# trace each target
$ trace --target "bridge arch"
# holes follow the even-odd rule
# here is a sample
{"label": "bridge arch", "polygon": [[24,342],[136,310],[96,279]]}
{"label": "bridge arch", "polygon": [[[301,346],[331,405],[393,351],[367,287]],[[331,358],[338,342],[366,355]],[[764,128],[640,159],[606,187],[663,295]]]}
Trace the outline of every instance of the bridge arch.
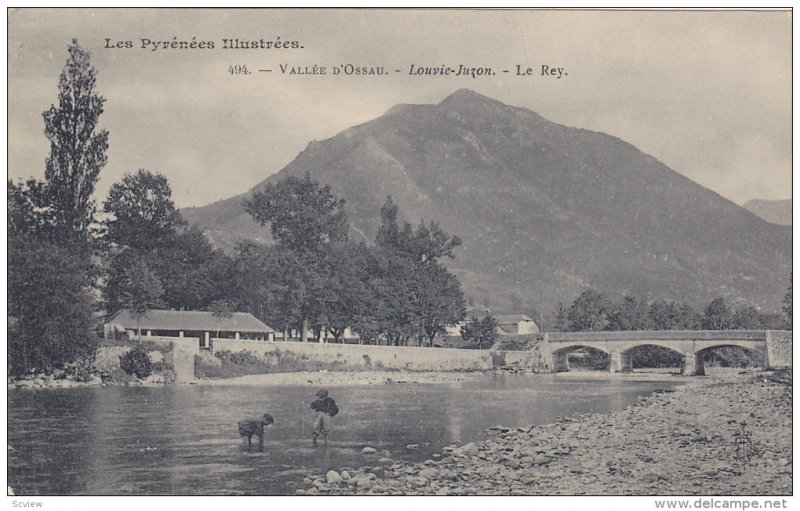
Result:
{"label": "bridge arch", "polygon": [[[670,343],[655,341],[645,341],[627,347],[621,350],[620,354],[621,372],[631,371],[637,367],[682,367],[686,354],[682,352],[676,347],[674,343]],[[648,348],[658,348],[655,350],[644,351]]]}
{"label": "bridge arch", "polygon": [[663,340],[644,340],[633,342],[627,342],[618,347],[621,353],[627,353],[638,348],[646,346],[655,346],[660,348],[664,348],[677,353],[682,354],[688,351],[692,351],[690,346],[683,346],[674,342]]}
{"label": "bridge arch", "polygon": [[605,344],[588,341],[589,342],[578,342],[566,344],[564,343],[559,343],[557,349],[552,351],[553,354],[569,353],[582,348],[588,348],[603,352],[604,353],[609,355],[612,353]]}
{"label": "bridge arch", "polygon": [[[610,360],[611,354],[606,347],[600,344],[589,342],[583,343],[571,343],[565,346],[561,345],[555,350],[551,352],[553,363],[553,368],[555,372],[561,372],[570,370],[570,355],[579,350],[589,350],[590,352],[597,352],[601,353],[603,358]],[[606,366],[610,363],[604,361],[603,365]]]}
{"label": "bridge arch", "polygon": [[705,352],[721,347],[734,347],[741,348],[764,355],[766,348],[766,344],[762,342],[747,340],[720,340],[711,342],[708,341],[700,343],[696,346],[696,353]]}
{"label": "bridge arch", "polygon": [[[760,347],[754,346],[748,343],[734,342],[724,342],[704,347],[696,351],[696,356],[704,366],[708,363],[713,361],[713,357],[719,348],[734,348],[729,353],[729,357],[736,357],[737,352],[744,355],[736,361],[740,364],[744,364],[759,367],[766,367],[767,363],[767,359],[765,349]],[[723,360],[723,364],[731,362],[725,360],[725,356],[718,353],[718,360]]]}

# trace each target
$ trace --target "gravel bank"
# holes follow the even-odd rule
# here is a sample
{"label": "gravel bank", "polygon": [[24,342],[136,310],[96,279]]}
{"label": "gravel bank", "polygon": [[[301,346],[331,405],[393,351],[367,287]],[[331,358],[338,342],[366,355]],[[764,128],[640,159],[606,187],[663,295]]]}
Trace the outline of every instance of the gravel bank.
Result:
{"label": "gravel bank", "polygon": [[406,383],[446,383],[464,381],[486,373],[480,372],[469,373],[453,372],[424,372],[390,371],[337,372],[318,371],[314,372],[277,373],[252,375],[221,379],[199,379],[192,383],[202,385],[256,385],[321,385],[333,387],[339,386],[387,384]]}
{"label": "gravel bank", "polygon": [[[434,384],[466,381],[478,375],[484,375],[486,372],[419,372],[397,371],[370,371],[348,372],[311,371],[307,372],[274,373],[215,379],[197,379],[188,383],[194,385],[224,386],[229,385],[269,386],[320,385],[333,387],[340,386],[412,383]],[[99,376],[92,377],[89,382],[79,382],[69,379],[56,379],[50,376],[37,376],[26,379],[9,380],[8,389],[34,389],[69,388],[106,385]],[[160,375],[156,374],[144,380],[138,380],[122,383],[109,383],[108,385],[148,386],[161,386],[172,383],[167,381]]]}
{"label": "gravel bank", "polygon": [[[791,374],[760,371],[724,374],[695,379],[671,392],[656,394],[622,411],[564,419],[555,424],[515,429],[498,426],[488,431],[489,438],[482,442],[444,448],[443,453],[421,463],[397,461],[378,454],[371,448],[365,449],[363,468],[344,468],[324,474],[308,474],[296,494],[339,495],[343,494],[440,495],[482,494],[514,495],[789,495],[792,489],[791,412]],[[742,420],[752,435],[754,455],[742,471],[735,461],[734,433]]]}

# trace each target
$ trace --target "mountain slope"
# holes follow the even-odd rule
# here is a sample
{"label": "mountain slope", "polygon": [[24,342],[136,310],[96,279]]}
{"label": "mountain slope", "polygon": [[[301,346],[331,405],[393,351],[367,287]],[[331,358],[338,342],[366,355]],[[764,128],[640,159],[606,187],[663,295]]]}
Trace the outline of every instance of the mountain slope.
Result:
{"label": "mountain slope", "polygon": [[[568,303],[589,286],[616,294],[631,293],[647,298],[671,298],[703,305],[719,294],[734,303],[746,303],[778,311],[791,267],[791,229],[773,225],[681,175],[622,140],[604,134],[558,125],[526,109],[509,106],[467,90],[458,91],[437,105],[398,105],[376,120],[348,129],[326,141],[311,143],[293,162],[255,188],[289,175],[309,174],[346,199],[354,234],[373,241],[385,197],[391,193],[405,219],[415,224],[421,219],[438,221],[446,231],[460,235],[464,242],[448,265],[463,282],[466,294],[481,302],[490,301],[494,309],[508,308],[511,303],[536,307],[542,300],[547,311],[560,301]],[[268,232],[248,218],[240,204],[249,193],[210,205],[181,211],[189,221],[205,228],[216,243],[229,249],[237,238],[268,238]]]}
{"label": "mountain slope", "polygon": [[780,200],[770,200],[754,199],[743,204],[743,207],[768,222],[780,225],[792,226],[792,199]]}

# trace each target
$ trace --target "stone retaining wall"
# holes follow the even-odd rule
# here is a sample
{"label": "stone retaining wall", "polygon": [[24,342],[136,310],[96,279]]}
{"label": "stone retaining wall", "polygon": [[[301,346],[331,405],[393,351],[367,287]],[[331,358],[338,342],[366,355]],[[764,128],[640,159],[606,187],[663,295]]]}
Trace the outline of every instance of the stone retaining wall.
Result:
{"label": "stone retaining wall", "polygon": [[497,352],[485,350],[465,350],[446,348],[403,347],[322,343],[282,342],[266,342],[224,339],[214,341],[214,350],[245,351],[249,351],[258,356],[264,356],[268,353],[277,351],[288,352],[306,357],[310,360],[325,363],[337,362],[346,365],[368,365],[374,368],[436,371],[490,370],[497,365],[504,365]]}

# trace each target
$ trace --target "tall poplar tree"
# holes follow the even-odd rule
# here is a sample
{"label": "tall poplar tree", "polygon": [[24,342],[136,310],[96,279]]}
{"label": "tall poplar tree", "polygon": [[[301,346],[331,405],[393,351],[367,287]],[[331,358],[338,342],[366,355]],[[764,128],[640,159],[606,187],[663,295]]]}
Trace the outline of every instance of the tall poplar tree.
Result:
{"label": "tall poplar tree", "polygon": [[62,241],[86,241],[89,237],[89,227],[94,218],[95,206],[92,196],[101,170],[107,162],[108,132],[97,128],[99,118],[103,112],[104,98],[95,93],[96,69],[90,65],[90,55],[79,46],[74,38],[68,49],[69,57],[61,74],[58,87],[58,103],[44,112],[45,134],[50,142],[50,153],[46,161],[45,175],[48,205],[51,209],[55,239]]}
{"label": "tall poplar tree", "polygon": [[92,289],[96,281],[97,269],[89,257],[92,249],[90,226],[94,219],[95,206],[92,197],[99,174],[106,162],[108,132],[96,129],[105,100],[95,92],[96,70],[90,65],[89,56],[74,39],[68,50],[69,55],[58,84],[58,103],[43,113],[46,135],[50,142],[50,153],[46,161],[44,182],[31,179],[19,185],[8,181],[9,220],[8,225],[8,305],[9,317],[8,340],[8,369],[14,374],[58,367],[93,353],[96,337],[93,331],[95,296]]}

